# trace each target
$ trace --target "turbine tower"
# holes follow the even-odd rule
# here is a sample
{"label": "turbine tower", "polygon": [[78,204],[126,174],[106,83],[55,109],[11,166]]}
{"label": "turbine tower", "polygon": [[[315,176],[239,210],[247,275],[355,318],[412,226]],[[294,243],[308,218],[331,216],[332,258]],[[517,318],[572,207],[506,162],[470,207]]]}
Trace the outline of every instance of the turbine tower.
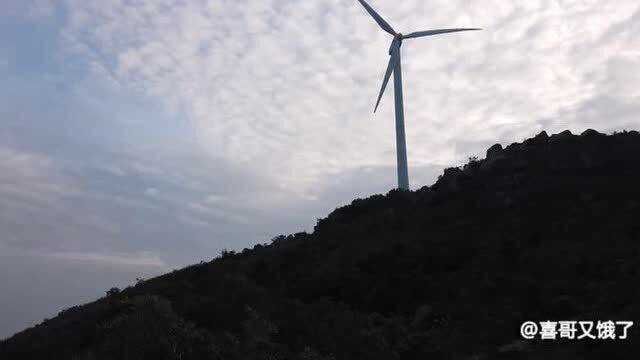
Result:
{"label": "turbine tower", "polygon": [[476,30],[482,30],[478,28],[465,28],[443,29],[432,30],[413,32],[407,35],[397,32],[364,0],[358,0],[383,30],[394,36],[389,51],[390,58],[379,95],[374,109],[374,113],[376,112],[392,72],[394,77],[395,112],[396,126],[397,173],[398,177],[398,188],[402,190],[409,190],[408,170],[406,150],[402,85],[401,62],[401,46],[404,39],[416,38],[446,33]]}

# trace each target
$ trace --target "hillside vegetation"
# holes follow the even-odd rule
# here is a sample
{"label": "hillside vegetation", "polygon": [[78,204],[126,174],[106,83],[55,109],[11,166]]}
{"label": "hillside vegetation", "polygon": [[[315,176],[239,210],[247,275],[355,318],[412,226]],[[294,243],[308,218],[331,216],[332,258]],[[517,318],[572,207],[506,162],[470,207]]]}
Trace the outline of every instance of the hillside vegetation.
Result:
{"label": "hillside vegetation", "polygon": [[[565,132],[548,137],[545,132],[523,142],[489,148],[486,159],[472,159],[462,168],[447,168],[435,184],[412,192],[397,191],[356,200],[318,221],[313,232],[276,237],[269,245],[259,245],[238,253],[226,252],[211,262],[198,264],[143,282],[89,304],[65,310],[56,317],[0,343],[0,359],[197,359],[290,360],[493,359],[578,359],[629,358],[638,351],[640,251],[640,135],[635,131],[606,135],[589,130],[578,136]],[[627,340],[560,341],[522,340],[519,329],[523,321],[572,320],[636,320]]]}

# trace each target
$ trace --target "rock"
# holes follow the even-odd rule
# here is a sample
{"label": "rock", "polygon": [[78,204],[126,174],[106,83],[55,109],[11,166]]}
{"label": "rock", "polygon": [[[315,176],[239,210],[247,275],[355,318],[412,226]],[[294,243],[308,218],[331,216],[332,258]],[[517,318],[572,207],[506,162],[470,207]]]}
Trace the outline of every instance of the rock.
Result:
{"label": "rock", "polygon": [[458,167],[448,167],[450,168],[445,168],[443,172],[444,177],[453,177],[458,175],[462,173],[461,169]]}
{"label": "rock", "polygon": [[546,132],[542,130],[542,132],[535,136],[535,137],[528,139],[523,142],[524,145],[529,146],[534,146],[538,145],[545,144],[547,143],[549,138]]}
{"label": "rock", "polygon": [[488,149],[486,153],[486,158],[487,160],[491,160],[493,159],[504,150],[501,144],[495,144]]}
{"label": "rock", "polygon": [[570,130],[565,130],[560,133],[552,135],[550,138],[552,140],[558,140],[570,138],[574,136],[571,132]]}
{"label": "rock", "polygon": [[508,145],[505,150],[510,151],[516,151],[522,149],[523,145],[523,143],[513,143],[509,145]]}
{"label": "rock", "polygon": [[580,136],[584,137],[595,136],[604,136],[605,134],[600,133],[597,131],[592,129],[588,129],[583,132],[582,132]]}
{"label": "rock", "polygon": [[540,132],[537,136],[536,134],[535,139],[540,139],[540,140],[544,139],[548,139],[549,137],[547,133],[545,132],[547,131],[544,131]]}

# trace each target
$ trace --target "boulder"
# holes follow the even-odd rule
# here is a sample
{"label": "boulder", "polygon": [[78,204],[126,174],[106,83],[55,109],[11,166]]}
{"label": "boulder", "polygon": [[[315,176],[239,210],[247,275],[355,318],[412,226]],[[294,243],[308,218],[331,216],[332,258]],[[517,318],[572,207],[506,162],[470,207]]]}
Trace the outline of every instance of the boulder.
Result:
{"label": "boulder", "polygon": [[597,131],[593,129],[588,129],[583,132],[582,132],[580,136],[585,137],[587,137],[604,136],[605,134],[600,133]]}
{"label": "boulder", "polygon": [[487,160],[491,160],[493,159],[504,150],[501,144],[495,144],[488,149],[486,153],[486,158]]}
{"label": "boulder", "polygon": [[544,140],[548,139],[549,137],[545,130],[536,135],[535,138],[535,139]]}

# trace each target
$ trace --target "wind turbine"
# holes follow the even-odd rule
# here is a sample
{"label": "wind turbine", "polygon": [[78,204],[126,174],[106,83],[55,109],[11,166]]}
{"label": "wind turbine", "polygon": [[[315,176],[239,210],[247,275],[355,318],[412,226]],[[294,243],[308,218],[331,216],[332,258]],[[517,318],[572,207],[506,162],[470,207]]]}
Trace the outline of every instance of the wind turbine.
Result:
{"label": "wind turbine", "polygon": [[396,129],[397,168],[398,182],[398,188],[402,190],[409,190],[408,169],[407,162],[404,117],[401,66],[401,54],[400,49],[404,39],[409,39],[429,36],[446,33],[476,30],[482,30],[478,28],[464,28],[442,29],[413,32],[407,35],[397,32],[364,0],[358,0],[366,10],[383,30],[390,34],[394,37],[391,44],[389,51],[390,58],[379,95],[374,109],[374,113],[376,112],[392,72],[394,76],[394,85],[395,107]]}

